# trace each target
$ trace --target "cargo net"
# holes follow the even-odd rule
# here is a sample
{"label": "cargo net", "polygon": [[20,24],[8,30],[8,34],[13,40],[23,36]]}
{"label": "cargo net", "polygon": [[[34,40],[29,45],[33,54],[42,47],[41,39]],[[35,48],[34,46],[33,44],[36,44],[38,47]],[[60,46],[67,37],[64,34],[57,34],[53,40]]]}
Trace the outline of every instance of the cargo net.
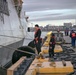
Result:
{"label": "cargo net", "polygon": [[60,57],[59,55],[60,59],[67,61],[71,61],[72,64],[74,68],[74,72],[67,75],[76,75],[76,51],[74,50],[72,50],[74,49],[68,46],[62,46],[63,50],[63,51],[60,55],[59,53]]}
{"label": "cargo net", "polygon": [[24,60],[16,69],[15,71],[14,69],[13,75],[25,75],[25,74],[33,60],[35,59],[33,58],[28,58]]}

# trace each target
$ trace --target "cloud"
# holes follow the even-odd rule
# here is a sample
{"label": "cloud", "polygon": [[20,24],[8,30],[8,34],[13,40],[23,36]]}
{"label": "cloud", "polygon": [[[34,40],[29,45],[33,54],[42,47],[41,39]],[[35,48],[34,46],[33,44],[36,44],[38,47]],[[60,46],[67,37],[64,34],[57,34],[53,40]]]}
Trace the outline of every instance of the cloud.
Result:
{"label": "cloud", "polygon": [[40,11],[48,9],[52,10],[57,9],[72,9],[76,8],[76,0],[24,0],[24,10],[28,11],[26,12],[30,11],[28,12],[33,11],[37,11],[40,10],[38,11],[42,10]]}
{"label": "cloud", "polygon": [[76,19],[76,12],[75,14],[76,10],[76,0],[24,0],[23,9],[21,10],[26,11],[26,15],[30,16],[29,17],[29,20],[32,21],[42,21],[45,20],[43,21],[47,20],[51,20],[66,19]]}
{"label": "cloud", "polygon": [[[28,12],[27,14],[29,15],[29,19],[30,21],[33,20],[33,21],[36,20],[34,21],[39,20],[37,21],[41,20],[39,21],[44,20],[45,20],[52,19],[50,20],[56,19],[54,20],[59,19],[61,19],[62,16],[63,20],[65,16],[65,19],[68,18],[68,19],[71,18],[73,19],[76,18],[76,16],[72,16],[75,15],[76,15],[75,11],[76,13],[76,9],[63,9],[61,10],[47,10],[43,11],[39,12],[41,11]],[[70,17],[67,17],[68,15]]]}
{"label": "cloud", "polygon": [[54,20],[58,20],[71,19],[76,19],[76,16],[74,15],[73,15],[61,16],[63,15],[56,17],[49,17],[51,16],[43,18],[32,19],[29,21],[43,21]]}

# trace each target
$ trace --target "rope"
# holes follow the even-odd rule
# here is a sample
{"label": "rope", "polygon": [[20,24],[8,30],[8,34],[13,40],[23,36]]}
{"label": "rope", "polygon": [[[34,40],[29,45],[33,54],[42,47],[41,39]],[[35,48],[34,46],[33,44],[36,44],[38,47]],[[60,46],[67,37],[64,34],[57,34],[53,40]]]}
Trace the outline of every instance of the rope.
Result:
{"label": "rope", "polygon": [[17,38],[22,39],[21,37],[12,36],[4,35],[0,35],[1,36],[13,38]]}
{"label": "rope", "polygon": [[[1,45],[0,46],[5,48],[10,49],[21,52],[33,55],[38,56],[38,54],[33,53],[25,51],[19,50],[21,49],[16,49],[14,48]],[[30,46],[30,48],[31,48],[31,47]]]}

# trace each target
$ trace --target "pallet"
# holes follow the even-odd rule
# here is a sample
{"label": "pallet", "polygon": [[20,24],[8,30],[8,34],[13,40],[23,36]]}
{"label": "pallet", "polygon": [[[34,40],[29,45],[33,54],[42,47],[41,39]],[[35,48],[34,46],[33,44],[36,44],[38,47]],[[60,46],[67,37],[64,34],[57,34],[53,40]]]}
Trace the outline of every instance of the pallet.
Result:
{"label": "pallet", "polygon": [[21,57],[18,61],[9,68],[7,70],[7,75],[14,75],[14,72],[20,65],[26,58],[27,57]]}

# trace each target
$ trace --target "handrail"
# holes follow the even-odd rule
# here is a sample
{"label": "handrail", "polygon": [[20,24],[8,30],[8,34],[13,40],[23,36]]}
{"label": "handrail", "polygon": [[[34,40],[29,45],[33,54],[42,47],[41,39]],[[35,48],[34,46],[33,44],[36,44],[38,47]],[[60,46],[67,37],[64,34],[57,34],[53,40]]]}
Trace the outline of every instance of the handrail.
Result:
{"label": "handrail", "polygon": [[0,35],[1,36],[7,37],[16,38],[22,39],[22,37],[11,36],[7,35]]}

